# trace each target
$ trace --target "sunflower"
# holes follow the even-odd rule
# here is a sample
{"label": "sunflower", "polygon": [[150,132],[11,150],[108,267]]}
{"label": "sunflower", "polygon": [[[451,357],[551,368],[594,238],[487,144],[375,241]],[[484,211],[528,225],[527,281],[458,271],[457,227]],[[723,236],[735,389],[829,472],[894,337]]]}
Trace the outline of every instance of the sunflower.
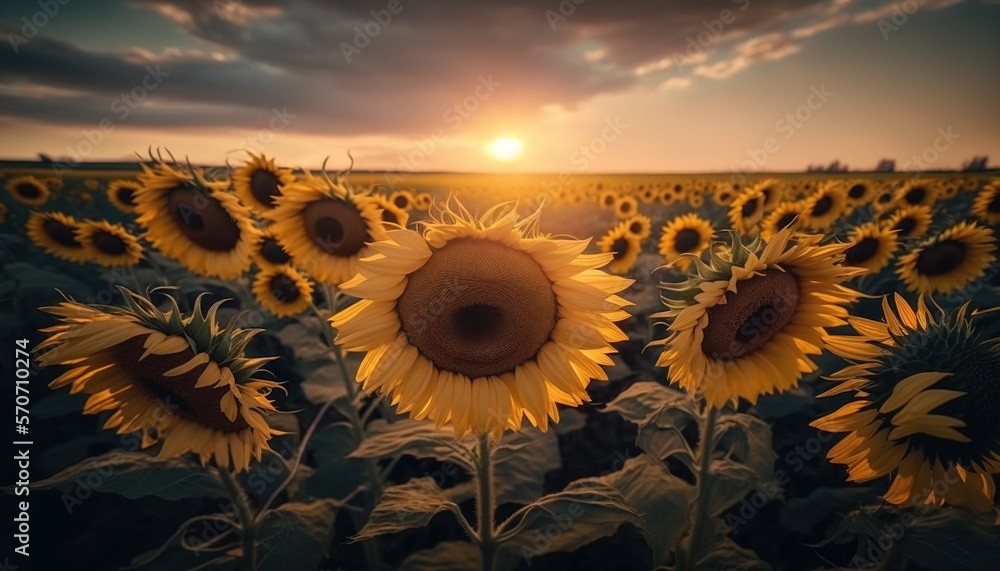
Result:
{"label": "sunflower", "polygon": [[663,206],[668,207],[672,205],[677,200],[675,194],[669,189],[664,189],[659,192],[657,200]]}
{"label": "sunflower", "polygon": [[849,481],[866,482],[891,475],[891,484],[883,499],[892,504],[909,507],[945,504],[968,507],[981,513],[994,510],[994,474],[1000,473],[1000,423],[996,411],[1000,375],[1000,338],[984,340],[968,316],[968,303],[956,312],[929,311],[921,295],[915,312],[899,294],[895,294],[895,312],[883,297],[884,322],[855,317],[849,320],[858,335],[830,336],[828,346],[835,353],[855,363],[828,377],[839,385],[819,396],[853,393],[853,400],[836,411],[813,422],[812,426],[832,433],[848,433],[827,454],[832,462],[847,465]]}
{"label": "sunflower", "polygon": [[603,190],[598,196],[597,200],[599,207],[607,209],[612,209],[616,207],[619,199],[617,193],[611,190]]}
{"label": "sunflower", "polygon": [[6,184],[6,188],[11,195],[13,199],[22,204],[29,206],[40,206],[46,203],[49,199],[51,194],[48,186],[33,176],[22,176],[10,179]]}
{"label": "sunflower", "polygon": [[847,206],[847,191],[841,185],[833,184],[825,184],[819,189],[806,199],[806,204],[804,220],[804,224],[811,229],[822,231],[828,229],[841,215]]}
{"label": "sunflower", "polygon": [[399,190],[394,192],[389,196],[388,200],[396,209],[406,212],[414,207],[414,197],[412,193],[406,190]]}
{"label": "sunflower", "polygon": [[499,437],[506,428],[518,430],[524,417],[543,430],[560,418],[556,404],[578,405],[589,399],[586,388],[591,379],[608,380],[601,365],[611,365],[612,343],[627,339],[614,322],[629,316],[622,308],[632,304],[615,294],[632,283],[595,269],[611,261],[611,255],[581,255],[589,241],[555,239],[535,233],[540,210],[521,220],[512,206],[499,204],[477,219],[459,205],[456,210],[448,206],[423,228],[423,234],[407,229],[388,230],[386,239],[371,245],[377,253],[358,262],[358,276],[341,286],[344,292],[362,300],[330,319],[337,331],[336,342],[349,351],[367,351],[356,376],[365,391],[385,394],[391,402],[417,419],[433,419],[439,428],[450,423],[458,438],[469,432]]}
{"label": "sunflower", "polygon": [[719,183],[715,188],[713,192],[713,199],[715,203],[721,206],[726,206],[731,203],[737,192],[731,184],[723,183]]}
{"label": "sunflower", "polygon": [[142,247],[136,237],[131,234],[120,224],[113,224],[102,220],[100,221],[85,221],[80,224],[76,235],[78,240],[84,247],[86,257],[98,264],[107,267],[131,266],[139,262],[142,254]]}
{"label": "sunflower", "polygon": [[696,209],[701,208],[704,204],[705,199],[703,194],[699,192],[691,192],[688,196],[688,203],[691,207]]}
{"label": "sunflower", "polygon": [[48,253],[60,259],[83,264],[89,260],[88,253],[78,238],[79,223],[71,216],[57,212],[32,212],[26,224],[26,234],[34,244]]}
{"label": "sunflower", "polygon": [[107,188],[107,196],[112,205],[127,214],[136,214],[135,196],[140,190],[142,186],[138,180],[119,179],[110,182]]}
{"label": "sunflower", "polygon": [[843,244],[817,245],[813,242],[791,243],[792,227],[783,230],[766,243],[759,235],[745,245],[738,233],[728,232],[728,243],[718,243],[711,249],[708,263],[694,261],[697,271],[689,274],[685,282],[661,284],[662,298],[669,310],[652,316],[668,318],[668,336],[650,344],[665,346],[656,366],[669,367],[669,380],[692,393],[701,388],[709,406],[720,407],[743,398],[754,404],[760,394],[786,391],[795,386],[803,374],[815,371],[818,367],[808,356],[821,354],[825,328],[843,326],[848,315],[845,306],[860,294],[839,284],[861,273],[862,269],[839,266],[847,246]]}
{"label": "sunflower", "polygon": [[260,230],[258,239],[253,250],[252,255],[254,262],[262,269],[276,269],[292,263],[292,258],[284,249],[278,241],[273,232],[272,228],[269,226]]}
{"label": "sunflower", "polygon": [[290,266],[264,269],[257,274],[252,289],[257,301],[265,310],[278,317],[292,316],[300,313],[306,309],[312,300],[313,287],[300,273]]}
{"label": "sunflower", "polygon": [[380,194],[372,194],[360,197],[358,201],[369,203],[375,206],[380,212],[381,220],[386,223],[400,226],[404,226],[408,223],[409,213],[404,209],[398,208],[392,200]]}
{"label": "sunflower", "polygon": [[915,180],[906,183],[896,191],[896,201],[910,206],[930,206],[934,204],[937,198],[938,192],[937,186],[932,180]]}
{"label": "sunflower", "polygon": [[618,198],[615,205],[615,213],[618,218],[628,218],[634,215],[638,212],[638,202],[633,196],[623,195]]}
{"label": "sunflower", "polygon": [[92,178],[88,178],[83,181],[85,188],[90,190],[94,190],[98,189],[100,185],[100,181]]}
{"label": "sunflower", "polygon": [[425,211],[429,210],[433,202],[433,199],[430,193],[425,192],[421,192],[414,195],[413,200],[414,208],[421,211]]}
{"label": "sunflower", "polygon": [[888,218],[883,221],[883,226],[896,232],[898,238],[913,238],[922,236],[927,230],[931,222],[932,216],[930,207],[926,206],[903,206],[891,214]]}
{"label": "sunflower", "polygon": [[883,214],[895,208],[896,204],[896,192],[892,189],[891,185],[886,184],[881,186],[882,187],[873,193],[874,197],[872,200],[873,209],[878,214]]}
{"label": "sunflower", "polygon": [[763,200],[762,206],[765,213],[769,212],[779,205],[784,200],[785,194],[785,186],[779,179],[768,179],[755,185],[754,189],[761,193]]}
{"label": "sunflower", "polygon": [[649,217],[641,214],[637,214],[626,220],[628,232],[639,238],[641,240],[648,238],[651,232],[651,227],[652,223]]}
{"label": "sunflower", "polygon": [[996,240],[990,229],[971,223],[962,222],[948,229],[939,235],[929,239],[901,257],[898,264],[898,274],[909,290],[924,294],[935,293],[948,293],[962,288],[972,281],[982,276],[995,259]]}
{"label": "sunflower", "polygon": [[151,166],[143,164],[144,174],[139,177],[142,187],[135,196],[137,220],[145,228],[148,241],[164,254],[178,260],[191,270],[202,275],[231,279],[238,277],[251,266],[251,254],[258,232],[251,223],[248,210],[231,194],[226,193],[218,184],[207,182],[198,170],[186,171],[164,163]]}
{"label": "sunflower", "polygon": [[374,201],[366,200],[333,181],[309,176],[285,188],[276,208],[264,215],[274,221],[272,229],[282,247],[295,261],[296,265],[320,282],[336,285],[353,277],[358,259],[374,253],[366,244],[381,239],[384,233],[380,212]]}
{"label": "sunflower", "polygon": [[806,201],[802,200],[791,202],[784,202],[780,204],[765,217],[761,223],[761,235],[765,240],[769,240],[779,232],[792,224],[806,209]]}
{"label": "sunflower", "polygon": [[749,234],[764,215],[764,210],[763,206],[764,198],[759,186],[759,184],[745,189],[731,202],[728,216],[732,228],[742,234]]}
{"label": "sunflower", "polygon": [[252,457],[259,461],[271,437],[281,433],[269,428],[264,416],[275,411],[267,396],[278,383],[252,378],[269,358],[246,358],[244,349],[258,330],[243,330],[231,325],[221,329],[214,319],[222,301],[202,313],[199,297],[190,316],[184,318],[172,297],[169,310],[162,312],[148,299],[119,286],[127,307],[89,306],[69,300],[42,310],[61,318],[61,324],[41,330],[49,336],[35,350],[44,352],[38,360],[42,366],[65,365],[73,367],[48,385],[54,389],[70,385],[70,392],[89,395],[82,411],[86,414],[112,412],[103,427],[123,434],[141,431],[143,449],[161,441],[159,456],[166,459],[196,452],[203,464],[213,459],[218,466],[246,470]]}
{"label": "sunflower", "polygon": [[977,195],[972,208],[972,214],[988,224],[995,225],[1000,224],[1000,186],[986,185]]}
{"label": "sunflower", "polygon": [[690,213],[676,217],[665,225],[662,230],[659,245],[659,251],[668,265],[672,265],[685,272],[692,262],[691,256],[698,257],[710,244],[714,232],[711,222],[700,217],[696,214]]}
{"label": "sunflower", "polygon": [[233,172],[233,184],[237,196],[243,204],[256,212],[264,213],[275,208],[277,199],[281,196],[285,187],[295,182],[296,178],[291,169],[278,167],[273,158],[269,159],[264,155],[257,156],[252,153],[248,152],[249,158],[244,165]]}
{"label": "sunflower", "polygon": [[608,266],[608,271],[614,274],[623,275],[631,269],[642,250],[640,238],[629,231],[627,220],[610,229],[596,244],[602,253],[612,255],[612,260]]}
{"label": "sunflower", "polygon": [[892,257],[897,246],[897,237],[893,231],[874,223],[857,226],[852,232],[845,253],[844,264],[849,266],[866,268],[869,273],[876,273],[886,266]]}
{"label": "sunflower", "polygon": [[847,200],[849,206],[855,206],[866,203],[872,200],[875,193],[875,187],[871,181],[860,179],[847,181],[843,185],[846,194]]}
{"label": "sunflower", "polygon": [[657,189],[651,185],[646,186],[640,185],[639,192],[639,200],[645,204],[649,204],[653,202],[657,199],[658,193]]}

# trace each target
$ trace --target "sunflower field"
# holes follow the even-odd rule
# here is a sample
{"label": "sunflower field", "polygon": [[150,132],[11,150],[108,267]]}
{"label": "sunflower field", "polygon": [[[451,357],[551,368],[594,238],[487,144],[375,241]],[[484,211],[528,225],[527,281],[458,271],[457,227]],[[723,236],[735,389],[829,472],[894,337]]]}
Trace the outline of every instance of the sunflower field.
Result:
{"label": "sunflower field", "polygon": [[[38,569],[511,571],[516,569],[803,570],[823,569],[996,570],[1000,561],[1000,517],[995,490],[1000,467],[1000,179],[989,173],[818,173],[775,175],[474,175],[307,171],[260,154],[225,169],[192,165],[168,155],[155,155],[131,170],[79,169],[58,177],[43,166],[3,168],[0,206],[3,338],[18,360],[29,405],[14,421],[30,448],[30,479],[5,487],[5,500],[30,500],[30,554]],[[29,549],[26,531],[12,545]]]}

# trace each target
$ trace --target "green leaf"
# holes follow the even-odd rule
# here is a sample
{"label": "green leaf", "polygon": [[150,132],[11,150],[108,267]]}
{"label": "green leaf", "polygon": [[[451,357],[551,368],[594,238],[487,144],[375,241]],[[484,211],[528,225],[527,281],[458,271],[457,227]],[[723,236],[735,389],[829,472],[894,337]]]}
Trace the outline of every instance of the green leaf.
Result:
{"label": "green leaf", "polygon": [[542,432],[535,427],[521,431],[506,433],[495,451],[495,494],[498,504],[511,503],[528,504],[540,498],[544,492],[543,487],[546,473],[562,467],[557,435],[552,431]]}
{"label": "green leaf", "polygon": [[226,497],[226,492],[221,483],[210,469],[182,458],[162,459],[140,452],[113,451],[101,456],[91,458],[72,466],[53,476],[35,483],[32,488],[42,490],[56,488],[74,491],[73,495],[82,501],[81,495],[94,491],[119,494],[131,499],[153,495],[168,500],[176,500],[195,497]]}
{"label": "green leaf", "polygon": [[322,339],[321,322],[313,316],[300,317],[296,322],[285,326],[276,335],[283,345],[292,349],[294,353],[294,357],[297,362],[302,362],[313,364],[319,361],[331,362],[333,356],[331,350]]}
{"label": "green leaf", "polygon": [[349,457],[354,458],[372,458],[379,459],[394,458],[405,454],[419,458],[431,458],[443,462],[449,461],[460,465],[471,471],[473,467],[472,456],[459,452],[467,449],[456,443],[453,437],[436,430],[433,422],[422,421],[406,418],[390,424],[381,418],[370,423],[366,430],[366,438]]}
{"label": "green leaf", "polygon": [[[699,415],[694,402],[687,393],[671,389],[661,384],[653,382],[637,382],[629,387],[604,408],[603,412],[613,411],[619,414],[626,420],[635,424],[643,424],[654,415],[672,411],[674,415],[685,416],[696,419]],[[661,417],[662,423],[670,417]]]}
{"label": "green leaf", "polygon": [[777,457],[772,448],[772,434],[770,425],[766,422],[753,416],[745,414],[729,414],[722,416],[719,420],[717,429],[720,436],[715,450],[721,449],[726,451],[729,457],[750,467],[754,472],[759,482],[773,479],[774,475],[773,468],[774,462]]}
{"label": "green leaf", "polygon": [[308,373],[305,379],[300,386],[306,398],[314,404],[324,404],[330,401],[336,401],[348,398],[347,388],[341,378],[341,373],[338,365],[332,363],[323,365]]}
{"label": "green leaf", "polygon": [[430,549],[419,551],[405,559],[400,567],[400,571],[477,571],[481,569],[480,563],[481,559],[479,547],[475,544],[461,541],[442,541]]}
{"label": "green leaf", "polygon": [[432,478],[414,478],[404,484],[389,487],[385,491],[379,503],[373,510],[366,524],[353,539],[360,541],[384,534],[395,533],[409,529],[426,526],[436,514],[445,511],[451,511],[460,517],[459,507],[448,499]]}
{"label": "green leaf", "polygon": [[283,571],[289,569],[315,569],[321,560],[328,555],[331,531],[340,503],[331,499],[321,499],[305,503],[287,503],[266,512],[257,530],[258,546],[258,571]]}
{"label": "green leaf", "polygon": [[587,478],[571,482],[563,491],[545,496],[515,513],[507,522],[515,523],[510,529],[511,536],[504,548],[528,560],[539,555],[560,551],[569,552],[600,538],[612,535],[622,523],[629,523],[641,527],[644,521],[616,488],[598,478]]}
{"label": "green leaf", "polygon": [[729,460],[713,460],[710,465],[711,475],[711,491],[709,501],[709,513],[713,516],[718,516],[741,500],[749,492],[754,489],[757,478],[756,473],[747,465]]}
{"label": "green leaf", "polygon": [[871,498],[873,488],[852,486],[838,488],[820,487],[815,489],[806,497],[798,497],[789,499],[782,505],[780,513],[780,521],[784,529],[797,533],[807,535],[813,532],[831,514],[848,512],[850,509]]}
{"label": "green leaf", "polygon": [[575,409],[564,409],[559,411],[560,420],[551,427],[557,435],[564,435],[576,430],[582,429],[586,423],[586,415]]}
{"label": "green leaf", "polygon": [[316,471],[305,482],[303,489],[304,495],[313,497],[343,499],[365,482],[366,474],[363,460],[348,457],[357,448],[357,441],[350,423],[339,422],[324,426],[315,432],[309,445],[316,463]]}

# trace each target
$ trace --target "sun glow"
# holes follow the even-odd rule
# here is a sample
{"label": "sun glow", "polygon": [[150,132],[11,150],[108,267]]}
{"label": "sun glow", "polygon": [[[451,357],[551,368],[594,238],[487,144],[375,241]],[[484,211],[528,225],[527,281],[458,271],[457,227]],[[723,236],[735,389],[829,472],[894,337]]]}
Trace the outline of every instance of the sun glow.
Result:
{"label": "sun glow", "polygon": [[500,161],[511,161],[520,157],[522,153],[523,147],[522,143],[518,139],[509,137],[503,137],[492,140],[487,149],[487,152],[496,159]]}

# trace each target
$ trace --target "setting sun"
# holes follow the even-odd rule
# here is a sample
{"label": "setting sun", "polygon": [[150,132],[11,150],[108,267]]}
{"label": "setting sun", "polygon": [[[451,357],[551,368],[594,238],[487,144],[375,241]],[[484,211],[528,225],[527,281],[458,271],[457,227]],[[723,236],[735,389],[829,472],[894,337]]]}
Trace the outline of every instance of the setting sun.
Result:
{"label": "setting sun", "polygon": [[515,138],[503,137],[493,140],[487,148],[487,152],[496,159],[502,161],[510,161],[518,158],[522,153],[523,147],[522,142]]}

